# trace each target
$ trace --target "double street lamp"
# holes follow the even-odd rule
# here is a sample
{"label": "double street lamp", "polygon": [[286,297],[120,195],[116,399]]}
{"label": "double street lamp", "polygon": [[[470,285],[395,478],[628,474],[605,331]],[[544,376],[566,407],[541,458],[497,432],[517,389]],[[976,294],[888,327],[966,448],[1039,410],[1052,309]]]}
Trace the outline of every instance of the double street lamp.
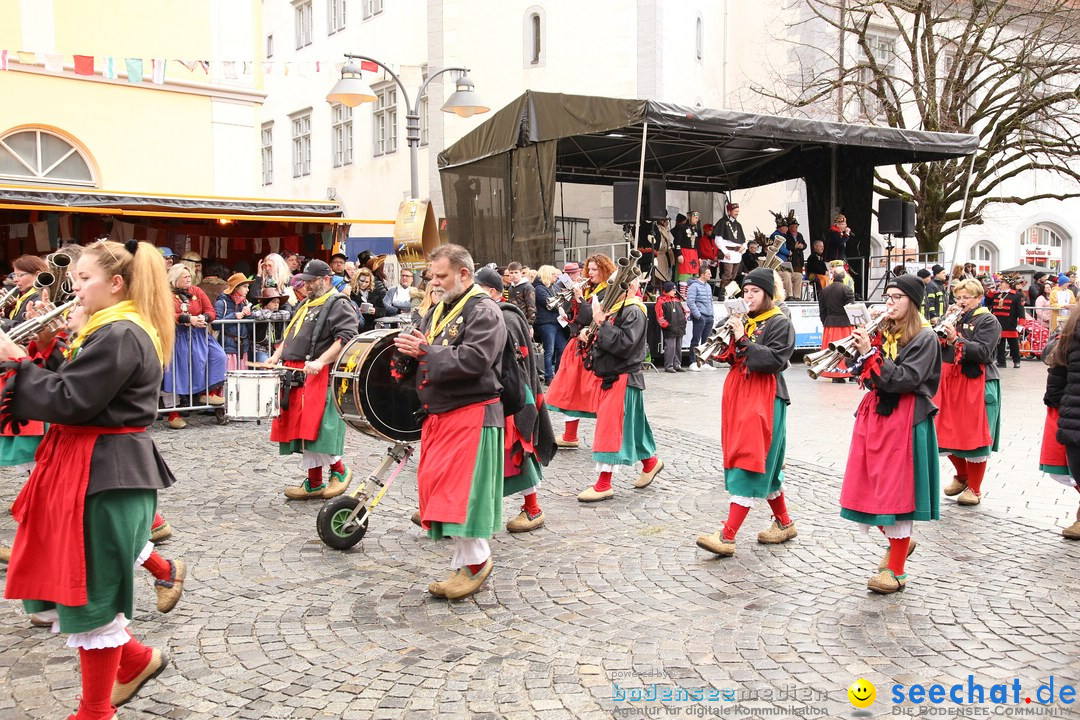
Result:
{"label": "double street lamp", "polygon": [[[462,73],[455,81],[455,91],[441,108],[445,112],[453,113],[463,118],[490,111],[489,107],[482,102],[475,91],[473,82],[468,78],[468,68],[452,67],[439,70],[430,75],[421,87],[416,97],[416,102],[410,102],[408,92],[399,77],[389,67],[375,59],[361,55],[345,54],[349,60],[342,69],[341,77],[326,97],[328,102],[354,107],[367,102],[377,102],[378,97],[362,76],[363,63],[371,63],[385,70],[392,78],[400,89],[406,106],[406,137],[410,153],[410,199],[419,199],[418,159],[418,149],[420,142],[420,129],[418,105],[430,82],[445,72],[456,71]],[[361,61],[360,66],[351,61]]]}

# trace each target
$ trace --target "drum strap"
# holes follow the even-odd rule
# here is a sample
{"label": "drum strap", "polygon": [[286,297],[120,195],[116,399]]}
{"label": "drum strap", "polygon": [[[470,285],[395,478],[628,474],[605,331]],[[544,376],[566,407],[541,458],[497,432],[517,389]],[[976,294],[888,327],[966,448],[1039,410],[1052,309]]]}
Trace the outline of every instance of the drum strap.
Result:
{"label": "drum strap", "polygon": [[351,302],[347,296],[342,294],[335,294],[331,299],[318,309],[318,314],[315,320],[315,324],[306,358],[309,361],[316,357],[315,350],[323,330],[330,314],[331,309],[335,303],[342,300]]}

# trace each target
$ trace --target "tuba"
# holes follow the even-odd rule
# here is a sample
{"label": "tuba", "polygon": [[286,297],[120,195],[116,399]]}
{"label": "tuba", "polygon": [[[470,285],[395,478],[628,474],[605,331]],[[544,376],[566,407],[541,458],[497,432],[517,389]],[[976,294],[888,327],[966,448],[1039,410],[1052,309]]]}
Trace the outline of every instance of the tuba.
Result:
{"label": "tuba", "polygon": [[[605,293],[601,308],[605,314],[609,313],[619,299],[629,290],[629,285],[642,273],[636,261],[642,256],[638,249],[632,249],[627,257],[618,259],[616,272],[608,282],[608,292]],[[594,320],[586,330],[585,340],[580,341],[586,369],[591,369],[592,350],[599,324]]]}

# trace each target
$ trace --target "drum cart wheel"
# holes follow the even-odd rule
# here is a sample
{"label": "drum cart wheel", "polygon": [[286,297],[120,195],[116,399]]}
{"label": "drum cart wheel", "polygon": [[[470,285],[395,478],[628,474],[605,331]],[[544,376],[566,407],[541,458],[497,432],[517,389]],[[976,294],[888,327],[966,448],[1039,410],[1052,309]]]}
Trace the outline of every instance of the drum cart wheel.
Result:
{"label": "drum cart wheel", "polygon": [[[397,476],[407,463],[413,452],[413,445],[396,443],[390,447],[377,468],[350,494],[333,498],[326,502],[317,515],[316,528],[320,540],[329,547],[339,550],[349,549],[358,543],[366,534],[371,513],[379,503]],[[393,470],[384,483],[382,478],[392,466]]]}

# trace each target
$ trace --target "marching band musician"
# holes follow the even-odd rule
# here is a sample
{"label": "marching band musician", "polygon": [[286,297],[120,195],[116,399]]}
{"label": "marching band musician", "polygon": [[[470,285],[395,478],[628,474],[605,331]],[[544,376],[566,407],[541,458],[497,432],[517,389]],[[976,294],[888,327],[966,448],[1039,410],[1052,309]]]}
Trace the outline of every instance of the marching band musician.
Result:
{"label": "marching band musician", "polygon": [[27,319],[27,312],[33,302],[40,299],[40,293],[33,285],[39,273],[48,271],[48,266],[45,260],[37,256],[31,255],[22,255],[13,262],[14,274],[14,279],[18,292],[14,298],[13,304],[6,310],[5,317],[10,321],[4,324],[5,328],[9,328],[22,322]]}
{"label": "marching band musician", "polygon": [[452,574],[445,580],[433,582],[427,587],[431,595],[451,599],[464,598],[480,590],[493,568],[488,540],[500,524],[503,493],[504,417],[498,380],[507,333],[500,309],[474,281],[474,262],[467,249],[451,243],[438,247],[430,256],[431,285],[445,289],[444,300],[422,319],[418,329],[395,337],[396,354],[392,372],[399,381],[415,375],[416,388],[426,416],[423,422],[417,478],[421,521],[431,540],[453,537]]}
{"label": "marching band musician", "polygon": [[579,419],[596,417],[596,411],[600,389],[600,379],[584,367],[581,343],[577,342],[576,337],[593,322],[593,300],[602,301],[607,288],[607,281],[615,271],[615,265],[607,255],[597,254],[586,259],[587,283],[584,288],[576,288],[567,313],[569,322],[570,337],[560,360],[560,367],[548,389],[546,401],[552,411],[564,414],[567,418],[562,436],[555,439],[559,448],[575,449],[581,446],[577,435]]}
{"label": "marching band musician", "polygon": [[878,570],[868,581],[868,589],[880,594],[891,594],[906,587],[905,563],[916,543],[911,537],[913,521],[939,520],[939,476],[936,435],[932,417],[937,410],[931,400],[937,390],[941,372],[939,340],[920,313],[925,291],[923,283],[913,275],[894,276],[884,290],[888,316],[876,338],[870,338],[863,327],[853,330],[858,357],[851,371],[867,391],[858,408],[840,497],[841,517],[863,524],[865,529],[877,525],[890,543]]}
{"label": "marching band musician", "polygon": [[[1073,342],[1080,313],[1075,313],[1067,319],[1060,336],[1044,348],[1044,357],[1049,366],[1044,397],[1046,412],[1038,469],[1048,474],[1057,482],[1080,491],[1075,478],[1080,468],[1076,452],[1078,445],[1077,441],[1075,410],[1077,398],[1075,391],[1069,392],[1069,370],[1070,356],[1080,355],[1080,345]],[[1080,508],[1077,509],[1075,522],[1062,530],[1062,536],[1069,540],[1080,540]],[[1061,411],[1065,407],[1066,419],[1061,423]],[[1077,363],[1073,361],[1073,372],[1077,367]],[[1071,464],[1068,457],[1071,453],[1073,457]]]}
{"label": "marching band musician", "polygon": [[646,326],[647,312],[643,303],[637,296],[640,285],[640,277],[631,280],[623,297],[618,299],[607,314],[600,308],[594,309],[593,321],[598,325],[592,348],[592,372],[601,383],[597,407],[597,423],[592,452],[600,476],[595,484],[578,495],[579,502],[601,501],[614,496],[611,481],[617,466],[642,462],[642,470],[634,484],[635,489],[647,488],[665,465],[655,454],[655,442],[645,411],[643,398],[644,382],[642,364],[647,354]]}
{"label": "marching band musician", "polygon": [[[0,335],[0,369],[7,372],[7,383],[0,404],[0,424],[21,424],[32,419],[51,423],[37,455],[37,465],[12,509],[19,525],[6,582],[5,597],[23,600],[27,611],[55,613],[54,629],[69,634],[67,646],[79,649],[83,691],[75,720],[96,720],[114,717],[115,709],[168,664],[164,651],[143,646],[126,628],[133,616],[133,577],[135,564],[145,564],[153,549],[148,540],[158,492],[176,480],[145,430],[155,420],[163,363],[172,353],[174,324],[163,258],[151,244],[131,241],[124,244],[103,240],[85,249],[75,271],[74,290],[90,318],[70,347],[68,360],[55,372],[26,359],[6,335]],[[183,565],[158,559],[161,566],[152,570],[178,597],[183,578]]]}
{"label": "marching band musician", "polygon": [[726,206],[726,216],[717,224],[718,232],[714,229],[720,239],[718,245],[721,252],[724,269],[721,281],[721,299],[723,299],[726,287],[736,279],[742,260],[742,255],[748,243],[742,226],[737,219],[740,211],[740,204],[728,202]]}
{"label": "marching band musician", "polygon": [[774,520],[769,528],[758,534],[758,542],[765,544],[780,544],[797,536],[797,529],[787,510],[783,487],[786,446],[786,410],[790,397],[782,373],[787,367],[795,345],[795,329],[778,304],[785,298],[776,273],[766,268],[758,268],[748,273],[743,281],[743,296],[750,312],[747,318],[732,317],[727,320],[733,339],[721,357],[733,366],[726,379],[722,399],[721,434],[726,489],[731,496],[729,515],[720,532],[698,536],[697,545],[721,557],[734,556],[738,530],[757,499],[765,498],[771,508]]}
{"label": "marching band musician", "polygon": [[948,455],[956,470],[953,480],[944,490],[945,496],[957,496],[957,504],[968,506],[980,505],[982,484],[991,452],[999,449],[1000,419],[1000,393],[999,374],[994,362],[1001,334],[1001,324],[988,308],[981,305],[984,292],[983,284],[974,278],[958,282],[953,290],[955,300],[962,313],[957,326],[945,325],[946,336],[943,340],[941,383],[933,402],[941,409],[936,418],[937,438],[941,453]]}
{"label": "marching band musician", "polygon": [[[276,365],[280,361],[287,367],[303,371],[303,383],[290,384],[296,373],[285,373],[280,414],[272,422],[270,440],[279,443],[280,455],[302,453],[301,467],[309,474],[303,484],[285,489],[285,497],[296,500],[332,498],[345,492],[351,479],[351,471],[342,460],[345,437],[345,423],[335,410],[331,397],[330,372],[345,345],[357,334],[359,323],[355,307],[348,297],[334,289],[331,268],[322,260],[311,260],[295,278],[303,282],[307,299],[298,306],[284,333],[282,342],[269,359],[269,364]],[[329,481],[324,483],[323,466],[329,466]]]}

